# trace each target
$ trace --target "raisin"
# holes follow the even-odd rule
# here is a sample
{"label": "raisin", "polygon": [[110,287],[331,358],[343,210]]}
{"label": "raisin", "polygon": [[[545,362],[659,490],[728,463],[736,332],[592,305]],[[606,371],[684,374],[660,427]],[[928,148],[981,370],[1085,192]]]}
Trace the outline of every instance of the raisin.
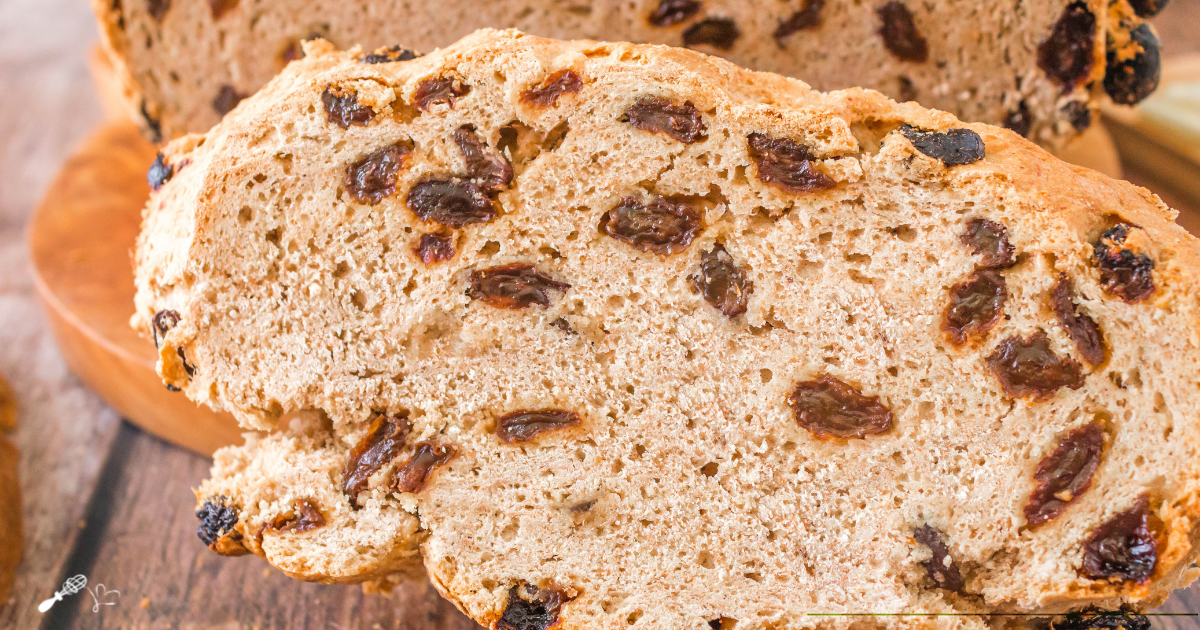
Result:
{"label": "raisin", "polygon": [[1084,543],[1081,575],[1094,580],[1116,580],[1143,583],[1151,577],[1157,564],[1157,543],[1150,530],[1148,521],[1149,501],[1148,496],[1143,494],[1129,510],[1118,514],[1097,528]]}
{"label": "raisin", "polygon": [[551,107],[555,106],[560,96],[564,94],[579,92],[583,86],[583,82],[579,75],[570,69],[563,69],[551,74],[538,86],[529,88],[521,94],[520,100],[525,103],[545,107]]}
{"label": "raisin", "polygon": [[421,442],[416,445],[414,453],[396,472],[392,484],[394,491],[402,493],[417,493],[423,488],[429,476],[434,468],[444,464],[454,456],[455,450],[452,446],[434,444],[430,442]]}
{"label": "raisin", "polygon": [[1137,16],[1144,18],[1152,17],[1156,15],[1169,4],[1169,0],[1129,0],[1129,3]]}
{"label": "raisin", "polygon": [[200,522],[197,531],[198,537],[214,552],[222,555],[233,556],[243,555],[249,552],[242,543],[242,533],[235,529],[239,519],[238,510],[227,497],[221,496],[207,498],[195,513]]}
{"label": "raisin", "polygon": [[470,92],[471,87],[452,78],[446,77],[445,78],[427,79],[419,84],[414,97],[414,102],[417,108],[424,111],[429,109],[433,104],[446,103],[453,110],[457,100]]}
{"label": "raisin", "polygon": [[730,51],[741,34],[736,22],[730,18],[710,17],[693,24],[683,32],[683,42],[686,47],[691,47],[699,45],[705,45],[722,50]]}
{"label": "raisin", "polygon": [[715,244],[712,250],[701,253],[700,271],[689,278],[694,289],[703,296],[706,301],[730,319],[734,318],[746,312],[749,296],[753,289],[753,284],[747,277],[745,271],[737,266],[733,259],[721,244]]}
{"label": "raisin", "polygon": [[662,197],[653,197],[646,202],[633,197],[626,197],[615,207],[602,216],[599,226],[601,232],[642,251],[651,252],[661,255],[671,255],[685,250],[700,231],[701,219],[700,214],[684,202],[674,202]]}
{"label": "raisin", "polygon": [[665,98],[649,96],[641,98],[625,112],[626,120],[639,130],[662,133],[684,144],[691,144],[704,139],[706,128],[697,109],[689,100],[682,105],[677,105]]}
{"label": "raisin", "polygon": [[1031,112],[1026,102],[1023,100],[1018,103],[1016,108],[1007,113],[1003,122],[1004,127],[1013,131],[1023,137],[1027,137],[1032,129],[1033,120]]}
{"label": "raisin", "polygon": [[156,22],[161,23],[165,17],[166,13],[170,8],[171,0],[147,0],[147,11]]}
{"label": "raisin", "polygon": [[918,101],[918,93],[915,84],[911,78],[904,76],[898,76],[898,101],[903,102]]}
{"label": "raisin", "polygon": [[381,414],[377,416],[368,429],[367,434],[351,450],[343,472],[342,489],[350,501],[351,506],[357,508],[357,497],[367,486],[369,477],[395,458],[403,447],[411,427],[406,416],[393,417]]}
{"label": "raisin", "polygon": [[1015,264],[1015,249],[1009,242],[1007,229],[1004,225],[982,218],[976,218],[967,223],[966,227],[960,237],[960,241],[972,250],[974,254],[982,256],[979,267],[986,269],[1002,269]]}
{"label": "raisin", "polygon": [[781,20],[773,35],[776,40],[781,40],[801,30],[806,30],[819,27],[821,22],[821,13],[825,0],[805,0],[802,7],[785,20]]}
{"label": "raisin", "polygon": [[405,144],[392,144],[384,147],[359,159],[348,167],[345,185],[351,198],[360,203],[375,205],[395,192],[399,172],[411,152],[411,148]]}
{"label": "raisin", "polygon": [[926,39],[921,35],[916,27],[913,14],[905,4],[897,0],[893,0],[875,10],[882,23],[878,32],[882,38],[885,46],[891,54],[902,60],[916,62],[925,62],[928,57],[928,47]]}
{"label": "raisin", "polygon": [[527,442],[544,432],[577,426],[581,421],[576,413],[558,410],[547,409],[543,410],[521,411],[508,414],[499,419],[496,429],[497,436],[504,442],[508,443],[517,442]]}
{"label": "raisin", "polygon": [[1036,485],[1025,508],[1026,519],[1030,525],[1039,525],[1059,516],[1067,506],[1089,488],[1093,476],[1099,465],[1104,445],[1104,432],[1099,424],[1091,423],[1070,432],[1061,440],[1053,452],[1042,459],[1037,468],[1034,477]]}
{"label": "raisin", "polygon": [[157,191],[174,176],[174,170],[173,166],[167,163],[162,153],[158,153],[153,163],[147,172],[147,181],[151,189]]}
{"label": "raisin", "polygon": [[1062,109],[1063,114],[1074,129],[1081,132],[1089,128],[1092,122],[1092,111],[1087,102],[1083,101],[1069,101]]}
{"label": "raisin", "polygon": [[490,222],[496,215],[496,209],[492,201],[484,188],[473,182],[456,178],[448,179],[429,179],[418,182],[409,192],[406,198],[406,206],[419,218],[453,228],[460,228],[470,224]]}
{"label": "raisin", "polygon": [[906,124],[900,127],[901,133],[923,154],[941,161],[947,166],[954,166],[968,164],[983,159],[985,155],[985,147],[980,135],[969,129],[952,129],[946,132],[931,132],[920,130]]}
{"label": "raisin", "polygon": [[1004,339],[986,360],[986,364],[1000,382],[1005,393],[1011,396],[1043,400],[1049,398],[1059,389],[1063,387],[1078,389],[1085,383],[1080,364],[1071,359],[1058,357],[1050,347],[1049,337],[1044,331],[1039,330],[1027,338],[1011,337]]}
{"label": "raisin", "polygon": [[495,307],[516,310],[526,308],[534,303],[547,308],[551,302],[549,295],[550,291],[564,292],[570,288],[570,284],[556,281],[552,278],[543,274],[531,265],[522,263],[515,263],[506,265],[471,271],[470,286],[466,292],[470,297]]}
{"label": "raisin", "polygon": [[972,338],[982,338],[999,320],[1008,297],[1005,279],[1001,274],[990,270],[980,270],[975,272],[966,280],[954,286],[950,291],[950,300],[943,314],[942,327],[950,342],[956,345],[962,345]]}
{"label": "raisin", "polygon": [[346,90],[330,85],[322,92],[321,99],[327,115],[327,121],[336,124],[343,129],[347,129],[351,124],[365,126],[371,121],[375,114],[374,108],[367,106],[360,105],[357,99],[357,94],[351,90]]}
{"label": "raisin", "polygon": [[485,142],[479,139],[472,125],[463,125],[454,132],[453,136],[463,155],[467,170],[472,179],[476,183],[488,194],[495,194],[507,187],[513,178],[512,165],[504,155],[490,150]]}
{"label": "raisin", "polygon": [[411,60],[421,56],[421,54],[409,49],[396,45],[397,46],[386,47],[378,49],[362,57],[361,61],[368,64],[374,64],[395,62]]}
{"label": "raisin", "polygon": [[881,434],[892,427],[892,414],[889,408],[881,402],[879,396],[865,396],[856,388],[838,379],[826,375],[815,380],[805,381],[798,384],[788,398],[788,403],[794,410],[796,421],[802,427],[814,433],[817,438],[836,437],[846,439],[861,439],[868,435]]}
{"label": "raisin", "polygon": [[1071,92],[1078,84],[1089,76],[1094,65],[1094,51],[1097,28],[1096,18],[1083,0],[1077,0],[1066,7],[1054,25],[1049,35],[1037,47],[1037,65],[1050,79],[1061,86],[1063,93]]}
{"label": "raisin", "polygon": [[1138,614],[1135,612],[1090,610],[1085,612],[1067,613],[1056,618],[1051,625],[1051,630],[1151,630],[1151,624],[1147,616]]}
{"label": "raisin", "polygon": [[153,318],[152,334],[156,348],[160,345],[160,337],[165,337],[166,334],[177,325],[181,318],[177,311],[166,309],[156,313]]}
{"label": "raisin", "polygon": [[522,587],[514,586],[510,589],[507,603],[500,618],[496,623],[495,630],[544,630],[558,624],[560,607],[568,600],[562,592],[554,589],[540,589],[532,585],[524,585],[525,597],[520,593]]}
{"label": "raisin", "polygon": [[662,0],[649,17],[649,21],[653,26],[662,27],[667,27],[684,21],[694,16],[701,7],[701,2],[694,0]]}
{"label": "raisin", "polygon": [[313,32],[299,40],[295,40],[288,43],[280,54],[281,65],[285,66],[292,61],[298,60],[304,57],[303,42],[310,41],[316,39],[323,38],[324,34],[317,32]]}
{"label": "raisin", "polygon": [[208,0],[213,21],[218,20],[229,11],[237,7],[239,0]]}
{"label": "raisin", "polygon": [[814,157],[811,155],[809,147],[785,138],[771,138],[763,134],[755,132],[747,137],[750,155],[756,162],[758,179],[763,182],[793,193],[802,193],[830,189],[836,186],[836,182],[815,167]]}
{"label": "raisin", "polygon": [[1120,51],[1111,49],[1107,51],[1106,71],[1103,82],[1105,91],[1115,103],[1129,105],[1135,104],[1146,98],[1158,87],[1161,74],[1161,61],[1159,41],[1148,24],[1142,24],[1130,31],[1130,45],[1140,48],[1130,57],[1121,59]]}
{"label": "raisin", "polygon": [[188,363],[187,358],[185,354],[184,349],[180,347],[181,348],[176,348],[176,355],[180,358],[186,374],[189,378],[195,375],[196,371],[195,367]]}
{"label": "raisin", "polygon": [[414,251],[417,256],[424,264],[428,265],[449,260],[454,256],[453,236],[449,234],[440,234],[428,233],[421,236]]}
{"label": "raisin", "polygon": [[281,515],[272,522],[270,529],[282,532],[304,533],[326,525],[326,521],[317,504],[309,499],[305,498],[295,501],[292,515]]}
{"label": "raisin", "polygon": [[578,335],[578,333],[565,318],[559,317],[552,321],[551,325],[563,332],[569,335]]}
{"label": "raisin", "polygon": [[142,101],[140,108],[141,117],[144,123],[144,131],[150,141],[156,144],[162,142],[164,138],[162,133],[161,124],[158,118],[153,115],[148,111],[146,102]]}
{"label": "raisin", "polygon": [[961,592],[964,585],[960,570],[951,557],[944,533],[926,523],[914,530],[913,539],[930,549],[932,557],[924,563],[929,576],[938,587],[944,589],[955,592]]}
{"label": "raisin", "polygon": [[233,86],[229,85],[224,85],[219,90],[212,102],[213,109],[220,115],[224,116],[234,109],[246,96],[237,92]]}
{"label": "raisin", "polygon": [[1156,290],[1152,272],[1155,266],[1154,260],[1142,253],[1136,253],[1122,246],[1132,229],[1140,229],[1125,223],[1119,223],[1103,233],[1093,246],[1093,253],[1101,273],[1101,285],[1106,292],[1120,298],[1129,303],[1135,303],[1149,297]]}
{"label": "raisin", "polygon": [[1097,366],[1105,362],[1106,350],[1102,334],[1097,323],[1087,315],[1081,313],[1073,300],[1075,294],[1073,282],[1063,273],[1051,293],[1051,305],[1061,325],[1075,344],[1082,358],[1090,365]]}

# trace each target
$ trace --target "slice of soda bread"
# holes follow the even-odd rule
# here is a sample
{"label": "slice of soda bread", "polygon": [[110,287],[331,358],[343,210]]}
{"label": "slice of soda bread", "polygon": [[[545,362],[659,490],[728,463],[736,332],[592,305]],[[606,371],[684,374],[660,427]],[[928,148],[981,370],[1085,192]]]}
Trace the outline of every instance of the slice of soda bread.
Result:
{"label": "slice of soda bread", "polygon": [[[322,41],[209,133],[171,142],[149,173],[154,189],[136,251],[137,326],[159,344],[163,378],[196,401],[233,412],[249,431],[246,445],[221,451],[199,495],[200,536],[218,553],[255,553],[302,580],[384,583],[423,565],[438,588],[478,622],[498,628],[616,628],[983,627],[1028,619],[993,613],[1050,614],[1091,607],[1147,609],[1193,578],[1200,510],[1200,243],[1172,222],[1175,213],[1146,191],[1058,161],[1016,134],[857,89],[828,93],[688,50],[480,32],[448,48],[413,60],[380,63],[358,51],[338,52]],[[948,616],[832,617],[868,613],[944,614]]]}
{"label": "slice of soda bread", "polygon": [[569,39],[590,38],[685,46],[720,55],[746,67],[797,77],[821,91],[859,86],[878,90],[893,98],[950,112],[964,120],[1003,124],[1046,145],[1055,146],[1089,126],[1099,103],[1108,98],[1128,105],[1142,99],[1158,85],[1159,41],[1144,19],[1157,13],[1167,0],[817,0],[489,0],[482,2],[418,2],[395,0],[92,0],[105,48],[114,61],[131,110],[154,140],[207,130],[246,95],[253,93],[302,52],[300,40],[319,35],[345,48],[360,43],[367,51],[396,44],[422,52],[445,46],[481,27],[515,27],[536,35]]}

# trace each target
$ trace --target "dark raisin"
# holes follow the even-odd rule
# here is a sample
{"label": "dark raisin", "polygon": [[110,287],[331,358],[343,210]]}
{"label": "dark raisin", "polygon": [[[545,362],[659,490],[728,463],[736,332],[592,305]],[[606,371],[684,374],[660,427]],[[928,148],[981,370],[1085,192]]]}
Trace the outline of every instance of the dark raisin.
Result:
{"label": "dark raisin", "polygon": [[427,79],[419,84],[414,97],[415,106],[421,110],[428,110],[433,104],[446,103],[453,110],[457,100],[470,92],[470,86],[448,77],[443,78]]}
{"label": "dark raisin", "polygon": [[476,183],[488,194],[498,193],[509,185],[513,176],[513,168],[507,157],[490,149],[475,133],[474,127],[470,125],[463,125],[454,132],[453,136],[464,157],[468,173],[472,179]]}
{"label": "dark raisin", "polygon": [[898,101],[905,102],[917,101],[919,96],[914,81],[908,77],[904,76],[898,76]]}
{"label": "dark raisin", "polygon": [[395,458],[405,444],[411,426],[405,416],[393,417],[381,414],[377,416],[369,427],[366,435],[351,450],[343,472],[342,491],[348,498],[352,507],[358,508],[357,500],[358,494],[367,488],[369,477]]}
{"label": "dark raisin", "polygon": [[160,337],[165,337],[166,333],[175,327],[181,319],[178,312],[170,309],[166,309],[156,313],[153,318],[152,334],[156,348],[160,345]]}
{"label": "dark raisin", "polygon": [[421,56],[421,54],[409,49],[396,45],[397,46],[386,47],[378,49],[362,57],[361,61],[368,64],[374,64],[395,62],[411,60]]}
{"label": "dark raisin", "polygon": [[1000,382],[1004,392],[1011,396],[1043,400],[1049,398],[1059,389],[1063,387],[1078,389],[1085,383],[1080,364],[1071,359],[1057,356],[1050,347],[1049,336],[1043,331],[1039,330],[1028,337],[1010,337],[1003,340],[986,360],[987,365]]}
{"label": "dark raisin", "polygon": [[1156,289],[1152,272],[1155,266],[1155,261],[1143,253],[1137,253],[1123,246],[1132,229],[1140,229],[1125,223],[1119,223],[1104,232],[1094,244],[1093,253],[1101,275],[1101,285],[1106,292],[1120,298],[1129,303],[1135,303],[1149,297]]}
{"label": "dark raisin", "polygon": [[188,362],[184,349],[181,347],[176,348],[176,355],[180,358],[186,374],[189,378],[195,375],[196,371],[195,367]]}
{"label": "dark raisin", "polygon": [[506,443],[530,441],[541,433],[576,426],[581,422],[577,413],[548,409],[544,410],[523,411],[507,414],[499,419],[496,429],[497,436]]}
{"label": "dark raisin", "polygon": [[229,11],[237,7],[239,0],[208,0],[213,21],[218,20]]}
{"label": "dark raisin", "polygon": [[968,164],[983,159],[985,155],[985,146],[980,136],[972,130],[963,128],[953,129],[946,132],[931,132],[920,130],[906,124],[900,127],[901,133],[923,154],[941,161],[947,166],[954,166]]}
{"label": "dark raisin", "polygon": [[704,139],[706,128],[698,111],[690,101],[678,106],[666,98],[650,96],[641,98],[625,112],[626,120],[639,130],[661,133],[685,144],[691,144]]}
{"label": "dark raisin", "polygon": [[522,587],[514,586],[510,589],[507,603],[501,617],[496,623],[495,630],[544,630],[558,624],[560,607],[568,600],[562,592],[552,589],[540,589],[532,585],[524,585],[524,598],[520,592]]}
{"label": "dark raisin", "polygon": [[424,264],[428,265],[449,260],[454,256],[453,236],[449,234],[442,234],[428,233],[421,236],[414,251],[417,256]]}
{"label": "dark raisin", "polygon": [[950,342],[956,345],[962,345],[972,338],[981,339],[999,320],[1008,297],[1008,293],[1004,276],[992,270],[978,270],[962,282],[951,288],[949,302],[943,314],[942,327]]}
{"label": "dark raisin", "polygon": [[546,308],[551,304],[549,291],[564,292],[570,288],[570,284],[557,281],[543,274],[531,265],[522,263],[515,263],[506,265],[471,271],[470,286],[466,292],[471,298],[479,300],[494,307],[512,309],[523,309],[535,303]]}
{"label": "dark raisin", "polygon": [[392,487],[396,492],[407,493],[417,493],[423,488],[429,476],[434,468],[444,464],[454,456],[455,450],[452,446],[435,444],[430,442],[421,442],[416,445],[413,455],[395,472]]}
{"label": "dark raisin", "polygon": [[146,101],[142,101],[140,108],[141,117],[144,124],[144,132],[150,142],[157,144],[162,142],[164,138],[159,119],[148,112]]}
{"label": "dark raisin", "polygon": [[178,392],[183,391],[178,387],[168,383],[169,384],[165,384],[166,389],[170,392]]}
{"label": "dark raisin", "polygon": [[207,498],[195,513],[200,522],[197,531],[198,537],[213,551],[221,555],[236,556],[249,553],[242,543],[242,533],[235,529],[239,519],[237,508],[224,495]]}
{"label": "dark raisin", "polygon": [[708,624],[711,630],[721,630],[722,625],[722,621],[718,617],[718,619],[709,620]]}
{"label": "dark raisin", "polygon": [[1161,61],[1159,41],[1148,24],[1142,24],[1129,32],[1130,39],[1125,48],[1107,51],[1106,71],[1103,82],[1105,91],[1115,103],[1129,105],[1135,104],[1146,98],[1158,87],[1161,74]]}
{"label": "dark raisin", "polygon": [[285,66],[292,61],[298,60],[304,57],[303,42],[309,41],[323,37],[322,33],[314,32],[299,40],[295,40],[288,43],[280,54],[281,65]]}
{"label": "dark raisin", "polygon": [[938,587],[944,589],[955,592],[961,592],[964,582],[959,569],[952,558],[943,533],[930,525],[926,524],[914,529],[913,538],[919,543],[929,548],[932,553],[932,557],[924,563],[929,576]]}
{"label": "dark raisin", "polygon": [[1143,583],[1151,577],[1157,564],[1157,543],[1149,528],[1149,500],[1147,495],[1142,495],[1130,509],[1115,516],[1097,528],[1084,543],[1081,575],[1094,580],[1116,580]]}
{"label": "dark raisin", "polygon": [[825,0],[805,0],[802,7],[785,20],[781,20],[773,35],[776,40],[782,39],[798,31],[816,28],[821,25],[821,13]]}
{"label": "dark raisin", "polygon": [[699,45],[705,45],[722,50],[730,51],[741,34],[736,22],[730,18],[710,17],[693,24],[683,32],[683,42],[686,47],[693,47]]}
{"label": "dark raisin", "polygon": [[174,170],[173,166],[167,163],[162,153],[158,153],[153,163],[147,173],[147,180],[151,189],[157,191],[174,176]]}
{"label": "dark raisin", "polygon": [[986,269],[1000,269],[1015,265],[1015,249],[1009,242],[1007,229],[1004,225],[982,218],[977,218],[968,222],[963,232],[960,236],[960,241],[971,249],[973,253],[982,257],[978,267]]}
{"label": "dark raisin", "polygon": [[646,201],[627,196],[615,207],[602,216],[599,226],[601,232],[642,251],[651,252],[662,255],[671,255],[682,251],[688,247],[701,228],[701,218],[698,212],[685,202],[674,202],[662,197],[653,197]]}
{"label": "dark raisin", "polygon": [[694,0],[661,0],[658,6],[649,16],[649,21],[653,26],[666,27],[685,21],[695,15],[701,7],[701,2]]}
{"label": "dark raisin", "polygon": [[756,162],[758,179],[763,182],[793,193],[803,193],[829,189],[836,187],[836,182],[823,172],[815,168],[815,162],[808,146],[783,138],[771,138],[763,134],[755,132],[747,137],[750,155]]}
{"label": "dark raisin", "polygon": [[721,244],[715,244],[713,249],[702,253],[699,272],[689,278],[694,289],[703,296],[706,301],[730,319],[734,318],[746,312],[749,297],[753,289],[753,284],[748,278],[744,270],[738,267],[733,259]]}
{"label": "dark raisin", "polygon": [[1082,132],[1091,126],[1093,116],[1091,108],[1086,101],[1069,101],[1062,109],[1063,114],[1075,130]]}
{"label": "dark raisin", "polygon": [[282,532],[304,533],[326,525],[326,521],[317,504],[310,499],[304,498],[296,501],[293,508],[293,513],[289,515],[281,515],[272,522],[270,529]]}
{"label": "dark raisin", "polygon": [[147,11],[155,21],[161,23],[170,7],[171,3],[171,0],[147,0]]}
{"label": "dark raisin", "polygon": [[564,94],[579,92],[583,86],[583,82],[579,75],[570,69],[563,69],[551,74],[539,85],[528,89],[521,94],[520,98],[522,102],[543,107],[550,107],[555,106],[560,96]]}
{"label": "dark raisin", "polygon": [[1017,107],[1007,113],[1003,122],[1004,127],[1013,131],[1023,137],[1027,137],[1032,129],[1033,120],[1031,112],[1026,102],[1023,100],[1018,103]]}
{"label": "dark raisin", "polygon": [[881,402],[879,396],[865,396],[856,388],[838,379],[826,375],[817,379],[799,383],[789,396],[788,403],[793,409],[797,423],[820,438],[836,437],[846,439],[861,439],[867,436],[885,432],[892,427],[892,414],[889,408]]}
{"label": "dark raisin", "polygon": [[459,228],[472,224],[489,222],[496,217],[496,209],[486,190],[474,182],[457,178],[423,180],[414,185],[406,197],[406,206],[418,217],[427,221],[433,221],[446,227]]}
{"label": "dark raisin", "polygon": [[1034,475],[1036,485],[1025,508],[1026,521],[1031,525],[1042,524],[1060,515],[1068,505],[1089,488],[1093,476],[1100,463],[1104,444],[1103,428],[1098,423],[1091,423],[1070,432],[1060,441],[1055,450],[1041,460]]}
{"label": "dark raisin", "polygon": [[1037,65],[1051,80],[1060,85],[1063,93],[1068,93],[1089,76],[1094,66],[1094,51],[1097,32],[1097,23],[1096,18],[1083,0],[1077,0],[1066,7],[1054,25],[1049,35],[1037,47]]}
{"label": "dark raisin", "polygon": [[1082,313],[1074,302],[1075,293],[1073,282],[1063,273],[1051,293],[1051,304],[1060,324],[1075,344],[1082,358],[1090,365],[1097,366],[1104,362],[1106,355],[1104,340],[1098,324],[1088,316]]}
{"label": "dark raisin", "polygon": [[218,91],[212,102],[213,109],[220,115],[224,116],[234,109],[245,97],[245,95],[238,93],[234,87],[230,85],[224,85]]}
{"label": "dark raisin", "polygon": [[348,167],[345,185],[351,198],[360,203],[375,205],[395,192],[399,172],[411,152],[411,147],[405,144],[393,144],[382,148],[359,159]]}
{"label": "dark raisin", "polygon": [[321,99],[327,115],[327,121],[336,124],[343,129],[347,129],[351,124],[365,126],[371,121],[375,114],[373,107],[360,105],[357,99],[357,94],[352,90],[347,90],[330,85],[322,92]]}
{"label": "dark raisin", "polygon": [[577,335],[578,333],[565,318],[559,317],[552,321],[551,325],[563,332],[569,335]]}
{"label": "dark raisin", "polygon": [[1144,18],[1152,17],[1156,15],[1169,4],[1169,0],[1129,0],[1129,3],[1137,16]]}
{"label": "dark raisin", "polygon": [[893,0],[878,8],[876,12],[881,21],[879,32],[885,46],[891,54],[902,60],[916,62],[925,62],[928,57],[928,47],[926,39],[921,35],[916,27],[913,14],[905,4],[897,0]]}
{"label": "dark raisin", "polygon": [[1052,623],[1051,630],[1151,630],[1152,626],[1147,616],[1138,614],[1134,612],[1089,610],[1083,612],[1069,613],[1056,617]]}

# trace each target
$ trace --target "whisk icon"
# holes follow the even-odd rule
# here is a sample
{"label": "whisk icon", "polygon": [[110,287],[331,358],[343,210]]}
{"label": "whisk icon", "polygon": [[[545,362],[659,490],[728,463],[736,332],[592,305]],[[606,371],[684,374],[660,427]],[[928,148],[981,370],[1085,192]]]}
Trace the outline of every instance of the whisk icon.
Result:
{"label": "whisk icon", "polygon": [[57,591],[52,598],[47,599],[40,604],[38,608],[39,612],[45,613],[57,602],[61,601],[64,597],[76,594],[83,590],[87,583],[87,579],[85,575],[80,574],[67,579],[64,583],[61,590]]}

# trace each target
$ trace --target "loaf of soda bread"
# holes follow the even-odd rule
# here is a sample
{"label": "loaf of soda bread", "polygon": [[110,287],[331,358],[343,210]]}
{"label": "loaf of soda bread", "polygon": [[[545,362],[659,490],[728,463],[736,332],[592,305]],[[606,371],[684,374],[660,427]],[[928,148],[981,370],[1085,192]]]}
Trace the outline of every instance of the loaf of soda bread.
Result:
{"label": "loaf of soda bread", "polygon": [[727,628],[992,627],[1085,608],[1146,610],[1193,579],[1200,510],[1200,243],[1172,222],[1175,214],[1148,191],[1060,162],[1017,134],[857,89],[821,94],[800,82],[678,48],[542,39],[511,31],[485,31],[415,60],[309,42],[306,54],[211,130],[169,143],[148,175],[154,188],[136,250],[136,326],[159,345],[162,377],[197,402],[233,412],[248,430],[246,445],[222,450],[198,494],[199,537],[219,554],[254,553],[301,580],[386,584],[423,566],[438,589],[478,622],[497,628]]}
{"label": "loaf of soda bread", "polygon": [[117,66],[133,113],[153,140],[207,130],[244,97],[255,92],[290,61],[302,55],[301,40],[319,35],[345,48],[360,43],[366,50],[395,45],[427,52],[483,27],[516,27],[536,35],[571,39],[588,38],[685,46],[720,55],[746,67],[800,78],[819,90],[866,86],[901,101],[915,100],[967,120],[1007,126],[1047,146],[1055,146],[1087,128],[1106,93],[1118,103],[1135,103],[1157,87],[1159,71],[1158,39],[1142,19],[1160,11],[1166,0],[871,0],[491,0],[484,2],[416,2],[389,0],[91,0],[101,24],[102,40]]}

